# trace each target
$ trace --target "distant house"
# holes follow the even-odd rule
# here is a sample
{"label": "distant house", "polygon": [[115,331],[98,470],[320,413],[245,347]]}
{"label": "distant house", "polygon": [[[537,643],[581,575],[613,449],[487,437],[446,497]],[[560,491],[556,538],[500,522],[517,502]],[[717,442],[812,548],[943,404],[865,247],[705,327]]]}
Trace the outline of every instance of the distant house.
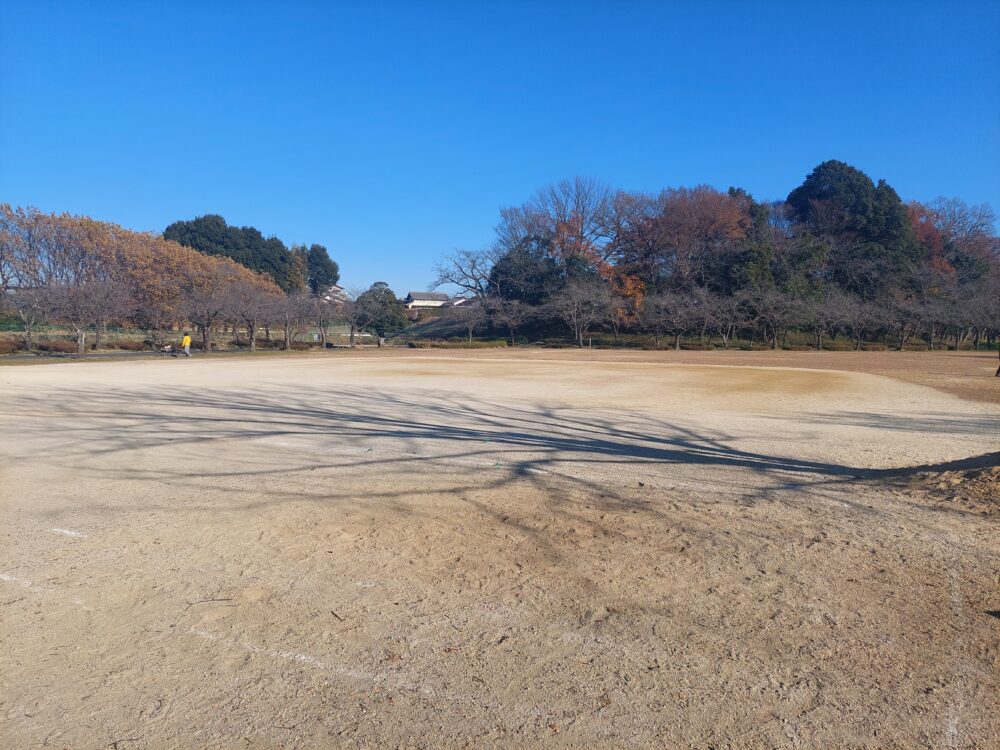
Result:
{"label": "distant house", "polygon": [[446,306],[452,301],[447,293],[425,292],[416,292],[410,291],[404,300],[405,307],[408,309],[421,308],[437,308]]}

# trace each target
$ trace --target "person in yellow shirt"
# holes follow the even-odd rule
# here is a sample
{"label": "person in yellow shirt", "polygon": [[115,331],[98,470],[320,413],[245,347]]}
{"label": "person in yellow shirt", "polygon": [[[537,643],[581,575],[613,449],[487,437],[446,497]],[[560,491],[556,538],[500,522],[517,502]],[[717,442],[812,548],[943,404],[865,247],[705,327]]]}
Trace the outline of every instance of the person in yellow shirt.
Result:
{"label": "person in yellow shirt", "polygon": [[189,357],[191,356],[190,348],[191,344],[191,338],[189,332],[184,332],[184,334],[181,343],[181,347],[185,355]]}

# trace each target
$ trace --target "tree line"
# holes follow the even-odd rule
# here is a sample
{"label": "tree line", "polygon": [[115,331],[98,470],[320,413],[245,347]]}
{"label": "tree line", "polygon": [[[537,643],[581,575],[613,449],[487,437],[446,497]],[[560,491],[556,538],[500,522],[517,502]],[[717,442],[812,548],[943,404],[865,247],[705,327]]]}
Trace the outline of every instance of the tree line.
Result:
{"label": "tree line", "polygon": [[163,233],[164,238],[198,250],[206,254],[227,257],[254,271],[268,276],[285,292],[304,291],[307,287],[314,295],[339,282],[339,265],[331,259],[326,248],[320,244],[286,246],[277,236],[265,238],[257,228],[230,226],[220,215],[205,215],[190,221],[178,221],[168,226]]}
{"label": "tree line", "polygon": [[[581,347],[592,332],[643,334],[677,348],[690,337],[728,347],[735,340],[779,348],[793,331],[808,332],[817,350],[832,336],[848,337],[856,348],[877,339],[902,349],[920,337],[930,348],[996,345],[1000,330],[1000,249],[991,209],[954,199],[904,203],[891,187],[840,161],[821,163],[782,201],[760,202],[743,189],[675,188],[654,195],[614,190],[596,181],[577,178],[541,190],[523,205],[502,209],[494,243],[484,250],[456,252],[438,262],[437,284],[459,286],[474,302],[453,308],[449,316],[463,325],[469,338],[487,326],[504,333],[513,345],[524,333],[539,335],[561,328]],[[21,322],[28,350],[40,323],[57,323],[73,330],[81,354],[92,332],[97,347],[108,324],[135,326],[155,345],[171,327],[188,324],[199,331],[202,349],[211,350],[213,332],[231,328],[238,343],[255,349],[259,332],[288,348],[305,328],[316,327],[325,346],[328,325],[337,320],[348,328],[352,347],[359,331],[385,337],[407,326],[402,303],[383,281],[343,296],[335,286],[340,270],[321,245],[287,247],[251,227],[231,227],[218,215],[173,224],[161,235],[137,232],[86,217],[0,205],[0,305]]]}
{"label": "tree line", "polygon": [[816,167],[783,201],[761,202],[739,187],[722,192],[706,186],[667,189],[656,195],[614,190],[594,180],[576,178],[545,188],[521,206],[502,209],[494,243],[482,251],[459,251],[443,258],[436,267],[437,285],[455,285],[478,300],[478,309],[456,310],[470,332],[479,324],[504,330],[514,344],[517,332],[562,326],[581,347],[591,331],[643,332],[679,348],[683,337],[719,340],[726,348],[735,337],[779,348],[791,331],[808,331],[817,349],[832,335],[848,336],[859,349],[865,341],[881,338],[902,349],[919,336],[931,347],[995,344],[1000,333],[1000,244],[994,230],[994,215],[987,205],[971,206],[958,199],[903,203],[893,188],[842,162],[829,160]]}
{"label": "tree line", "polygon": [[315,325],[325,346],[328,326],[335,320],[344,321],[350,329],[352,347],[356,332],[369,331],[382,337],[406,325],[402,304],[382,281],[345,299],[327,294],[329,276],[304,277],[315,283],[298,285],[285,292],[271,275],[251,270],[223,253],[207,254],[162,236],[134,231],[86,217],[52,213],[0,204],[0,310],[15,316],[23,327],[25,349],[32,350],[37,329],[43,323],[63,325],[74,333],[79,355],[86,352],[91,331],[97,349],[107,325],[127,325],[141,331],[152,346],[160,346],[168,330],[189,324],[199,332],[203,351],[212,350],[214,331],[231,328],[238,343],[255,350],[261,330],[270,341],[272,330],[280,334],[279,344],[289,349],[296,335]]}

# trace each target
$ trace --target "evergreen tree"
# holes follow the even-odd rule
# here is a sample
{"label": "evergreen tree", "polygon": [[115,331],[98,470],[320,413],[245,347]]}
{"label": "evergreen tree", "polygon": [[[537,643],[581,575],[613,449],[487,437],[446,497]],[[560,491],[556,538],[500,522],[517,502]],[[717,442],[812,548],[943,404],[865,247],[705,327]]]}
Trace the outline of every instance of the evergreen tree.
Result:
{"label": "evergreen tree", "polygon": [[319,294],[338,282],[340,277],[338,264],[331,259],[326,248],[322,245],[312,244],[305,255],[308,277],[308,285],[314,296]]}
{"label": "evergreen tree", "polygon": [[304,289],[307,282],[307,265],[301,261],[276,237],[265,238],[260,231],[253,227],[237,227],[228,225],[221,215],[205,215],[190,221],[177,221],[164,230],[164,238],[198,250],[207,254],[228,257],[252,270],[268,275],[286,292]]}

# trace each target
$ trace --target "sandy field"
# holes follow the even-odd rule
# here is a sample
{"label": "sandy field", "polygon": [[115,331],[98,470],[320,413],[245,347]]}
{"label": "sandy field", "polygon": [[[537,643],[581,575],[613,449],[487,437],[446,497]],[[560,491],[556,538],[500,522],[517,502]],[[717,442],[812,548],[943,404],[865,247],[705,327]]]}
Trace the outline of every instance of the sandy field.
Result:
{"label": "sandy field", "polygon": [[1000,399],[993,399],[995,355],[842,355],[500,351],[339,352],[287,357],[229,357],[0,367],[0,747],[7,748],[755,748],[998,748],[1000,733],[1000,500],[987,488],[974,503],[958,497],[960,477],[1000,466]]}

